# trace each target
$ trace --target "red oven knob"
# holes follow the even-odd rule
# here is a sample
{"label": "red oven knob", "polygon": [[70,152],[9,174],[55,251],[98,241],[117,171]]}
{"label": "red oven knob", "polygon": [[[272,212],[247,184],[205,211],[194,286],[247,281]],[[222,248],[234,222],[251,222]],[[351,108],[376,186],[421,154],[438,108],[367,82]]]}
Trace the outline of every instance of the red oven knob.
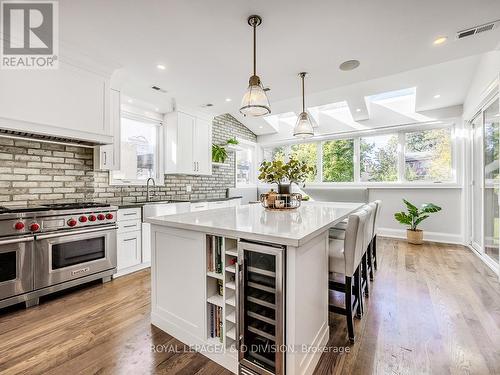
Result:
{"label": "red oven knob", "polygon": [[87,222],[87,220],[88,220],[86,216],[80,216],[79,219],[79,221],[83,223]]}
{"label": "red oven knob", "polygon": [[89,215],[88,220],[94,222],[92,221],[96,221],[96,216],[92,214],[93,215]]}
{"label": "red oven knob", "polygon": [[105,215],[103,214],[98,214],[97,217],[98,220],[104,220],[105,219]]}
{"label": "red oven knob", "polygon": [[69,219],[67,223],[70,227],[73,227],[77,225],[77,221],[74,219]]}
{"label": "red oven knob", "polygon": [[105,217],[106,217],[106,219],[110,220],[114,218],[112,217],[114,217],[112,213],[107,213]]}
{"label": "red oven knob", "polygon": [[37,223],[32,223],[30,226],[30,231],[35,232],[39,230],[40,229],[40,225]]}
{"label": "red oven knob", "polygon": [[25,224],[22,222],[17,222],[14,226],[15,229],[18,230],[23,230],[25,228]]}

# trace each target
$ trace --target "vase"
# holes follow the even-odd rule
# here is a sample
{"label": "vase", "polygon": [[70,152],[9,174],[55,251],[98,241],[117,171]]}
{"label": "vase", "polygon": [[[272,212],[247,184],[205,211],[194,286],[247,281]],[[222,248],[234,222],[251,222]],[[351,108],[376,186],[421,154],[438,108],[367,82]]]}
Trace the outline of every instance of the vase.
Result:
{"label": "vase", "polygon": [[291,184],[279,184],[278,187],[278,193],[281,194],[290,194],[291,192]]}
{"label": "vase", "polygon": [[412,244],[419,245],[423,244],[423,231],[421,230],[416,229],[416,230],[407,229],[407,239],[408,243]]}

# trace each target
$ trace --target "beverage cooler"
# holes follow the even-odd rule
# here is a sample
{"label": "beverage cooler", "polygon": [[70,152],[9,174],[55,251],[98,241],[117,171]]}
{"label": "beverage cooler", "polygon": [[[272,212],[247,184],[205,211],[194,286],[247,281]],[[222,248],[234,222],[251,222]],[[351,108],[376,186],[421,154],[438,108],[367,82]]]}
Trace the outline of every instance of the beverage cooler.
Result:
{"label": "beverage cooler", "polygon": [[244,375],[263,374],[285,374],[285,352],[282,350],[285,342],[285,247],[276,245],[252,242],[240,241],[238,245],[238,286],[237,290],[239,303],[238,320],[238,339],[239,373]]}

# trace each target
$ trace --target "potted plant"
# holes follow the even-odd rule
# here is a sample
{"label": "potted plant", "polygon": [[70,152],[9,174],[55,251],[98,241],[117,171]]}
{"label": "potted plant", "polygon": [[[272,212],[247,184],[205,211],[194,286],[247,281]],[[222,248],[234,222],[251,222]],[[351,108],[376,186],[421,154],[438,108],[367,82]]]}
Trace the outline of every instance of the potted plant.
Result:
{"label": "potted plant", "polygon": [[228,156],[228,150],[227,146],[235,146],[239,144],[239,142],[235,137],[228,139],[224,145],[220,145],[212,144],[212,161],[218,163],[224,163]]}
{"label": "potted plant", "polygon": [[215,145],[217,144],[212,144],[212,161],[218,163],[224,163],[227,157],[228,156],[227,151],[223,146]]}
{"label": "potted plant", "polygon": [[313,172],[315,168],[306,164],[306,163],[292,158],[286,163],[280,160],[268,161],[263,161],[260,166],[258,179],[266,183],[277,184],[279,194],[291,194],[291,184],[294,183],[298,184],[306,181],[308,174]]}
{"label": "potted plant", "polygon": [[423,230],[417,229],[418,225],[424,220],[428,218],[431,213],[435,213],[440,211],[442,208],[432,203],[426,203],[421,206],[420,209],[408,201],[404,199],[402,199],[407,208],[407,212],[397,212],[394,216],[396,220],[400,223],[404,225],[408,225],[407,232],[407,239],[408,243],[421,245],[423,242]]}

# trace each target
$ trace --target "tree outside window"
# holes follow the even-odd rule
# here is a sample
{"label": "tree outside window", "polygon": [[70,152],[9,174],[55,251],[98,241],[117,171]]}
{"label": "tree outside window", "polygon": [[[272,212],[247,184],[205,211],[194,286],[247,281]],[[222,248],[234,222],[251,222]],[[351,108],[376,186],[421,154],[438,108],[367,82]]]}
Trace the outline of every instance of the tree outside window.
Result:
{"label": "tree outside window", "polygon": [[311,172],[307,175],[306,182],[313,182],[316,180],[317,172],[316,166],[318,157],[317,153],[317,147],[316,143],[305,143],[301,144],[295,144],[291,146],[290,157],[300,162],[305,162],[309,166],[314,167],[314,171]]}
{"label": "tree outside window", "polygon": [[398,180],[398,155],[397,151],[398,145],[398,134],[389,134],[387,135],[365,137],[360,139],[360,180],[374,182],[390,182]]}
{"label": "tree outside window", "polygon": [[323,182],[350,182],[354,181],[354,139],[342,139],[340,140],[335,140],[324,142],[322,146],[322,151],[323,155],[322,159],[323,169]]}

